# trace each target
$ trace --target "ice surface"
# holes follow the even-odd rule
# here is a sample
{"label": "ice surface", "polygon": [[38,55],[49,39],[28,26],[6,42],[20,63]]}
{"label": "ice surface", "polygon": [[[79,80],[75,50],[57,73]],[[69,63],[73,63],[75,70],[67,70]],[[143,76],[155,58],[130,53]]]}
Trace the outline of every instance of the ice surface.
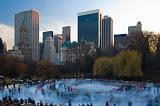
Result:
{"label": "ice surface", "polygon": [[[110,82],[101,81],[93,80],[80,80],[76,79],[78,80],[63,80],[57,81],[53,83],[45,83],[43,87],[37,88],[41,84],[31,86],[22,84],[20,87],[21,88],[21,92],[19,93],[17,89],[18,85],[17,84],[16,89],[13,89],[13,85],[8,88],[5,87],[5,89],[0,91],[0,99],[4,98],[3,97],[8,95],[14,98],[20,99],[21,98],[26,99],[29,97],[33,98],[36,102],[40,102],[41,99],[44,103],[48,103],[59,104],[68,104],[69,99],[70,100],[73,106],[77,106],[80,104],[85,104],[90,103],[92,102],[94,106],[105,106],[106,101],[110,101],[109,102],[111,106],[115,103],[118,106],[128,106],[128,102],[132,100],[133,106],[146,106],[147,102],[151,99],[154,99],[160,92],[159,93],[159,88],[157,87],[152,86],[145,89],[144,90],[139,87],[141,86],[135,85],[131,89],[125,90],[121,87],[126,83]],[[51,87],[49,86],[53,86],[55,83],[56,87],[54,90],[49,88]],[[9,89],[13,90],[13,92],[9,92]],[[42,88],[44,90],[44,94],[42,90]]]}

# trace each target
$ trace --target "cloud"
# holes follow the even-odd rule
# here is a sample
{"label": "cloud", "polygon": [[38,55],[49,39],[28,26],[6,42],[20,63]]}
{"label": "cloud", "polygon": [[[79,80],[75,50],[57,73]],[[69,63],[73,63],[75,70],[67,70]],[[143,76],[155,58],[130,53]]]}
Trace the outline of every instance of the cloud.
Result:
{"label": "cloud", "polygon": [[7,46],[7,49],[11,49],[13,47],[14,43],[14,28],[8,25],[7,25],[0,23],[0,37],[4,40],[2,41],[6,42]]}

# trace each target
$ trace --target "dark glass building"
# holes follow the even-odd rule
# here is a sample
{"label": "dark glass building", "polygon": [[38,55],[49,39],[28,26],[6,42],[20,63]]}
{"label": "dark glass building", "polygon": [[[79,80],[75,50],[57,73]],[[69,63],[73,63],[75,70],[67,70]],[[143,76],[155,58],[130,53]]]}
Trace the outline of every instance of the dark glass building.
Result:
{"label": "dark glass building", "polygon": [[117,34],[115,35],[114,36],[114,47],[115,47],[117,51],[127,50],[129,46],[129,40],[128,42],[129,39],[127,34]]}
{"label": "dark glass building", "polygon": [[47,32],[43,32],[43,43],[44,43],[46,38],[50,36],[53,38],[53,31],[45,31]]}
{"label": "dark glass building", "polygon": [[5,55],[7,51],[7,47],[5,41],[4,43],[1,37],[0,39],[0,55]]}
{"label": "dark glass building", "polygon": [[93,10],[84,12],[78,13],[78,42],[85,41],[90,42],[94,42],[97,48],[100,47],[100,43],[101,29],[101,23],[102,23],[101,21],[102,15],[99,9],[95,10]]}
{"label": "dark glass building", "polygon": [[3,42],[1,37],[0,40],[0,55],[3,55]]}
{"label": "dark glass building", "polygon": [[65,26],[67,27],[62,27],[62,30],[63,42],[70,41],[71,39],[70,40],[71,36],[71,26]]}
{"label": "dark glass building", "polygon": [[43,57],[43,46],[44,46],[42,42],[39,43],[40,51],[40,61]]}

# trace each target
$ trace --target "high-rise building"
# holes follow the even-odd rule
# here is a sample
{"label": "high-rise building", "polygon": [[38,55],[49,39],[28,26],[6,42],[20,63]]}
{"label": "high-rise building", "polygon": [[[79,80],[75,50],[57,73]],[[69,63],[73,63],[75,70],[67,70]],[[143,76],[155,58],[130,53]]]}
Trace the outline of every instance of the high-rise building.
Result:
{"label": "high-rise building", "polygon": [[71,39],[70,40],[71,34],[71,27],[69,26],[65,26],[67,27],[63,27],[62,30],[63,42],[70,41]]}
{"label": "high-rise building", "polygon": [[56,53],[60,54],[60,48],[63,42],[63,39],[62,34],[58,34],[54,35],[54,45],[56,49]]}
{"label": "high-rise building", "polygon": [[22,52],[24,56],[25,59],[29,61],[38,61],[39,59],[39,12],[35,10],[29,10],[27,11],[20,12],[16,14],[15,15],[15,46],[19,46],[18,47]]}
{"label": "high-rise building", "polygon": [[114,42],[113,29],[113,21],[111,17],[105,16],[104,17],[102,20],[102,28],[101,43],[101,48],[102,50],[106,50],[114,46]]}
{"label": "high-rise building", "polygon": [[43,32],[43,43],[44,43],[46,38],[50,36],[53,38],[53,31],[45,31],[47,32]]}
{"label": "high-rise building", "polygon": [[99,9],[95,9],[97,10],[93,10],[84,12],[78,13],[78,41],[81,42],[81,41],[94,42],[97,48],[100,47],[100,42],[101,30],[102,28],[101,29],[102,24],[101,26],[102,21],[101,23],[102,18],[102,14]]}
{"label": "high-rise building", "polygon": [[129,47],[129,38],[127,34],[118,34],[114,35],[114,45],[115,49],[119,52],[125,50],[127,50]]}
{"label": "high-rise building", "polygon": [[[45,40],[46,38],[51,37],[52,37],[53,40],[53,31],[45,31],[47,32],[43,32],[43,41],[44,42],[40,43],[40,58],[41,60],[43,55],[43,51]],[[54,44],[53,43],[53,45],[54,45]]]}
{"label": "high-rise building", "polygon": [[54,35],[54,44],[56,51],[56,63],[59,64],[60,62],[61,53],[59,52],[61,52],[60,49],[63,43],[63,39],[62,34],[58,34]]}
{"label": "high-rise building", "polygon": [[136,33],[141,33],[142,31],[142,25],[140,21],[136,23],[138,24],[135,26],[129,26],[128,29],[128,35],[131,36],[135,34]]}
{"label": "high-rise building", "polygon": [[53,46],[54,42],[54,41],[52,37],[50,36],[46,38],[45,41],[43,51],[43,58],[45,61],[49,61],[50,62],[55,63],[56,59],[56,52],[54,44]]}

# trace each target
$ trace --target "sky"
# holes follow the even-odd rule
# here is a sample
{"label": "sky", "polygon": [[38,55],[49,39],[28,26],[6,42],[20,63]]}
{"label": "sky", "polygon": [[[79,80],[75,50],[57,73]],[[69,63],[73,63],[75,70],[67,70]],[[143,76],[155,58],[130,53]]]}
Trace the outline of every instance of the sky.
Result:
{"label": "sky", "polygon": [[137,22],[140,21],[142,22],[142,29],[156,32],[160,32],[160,0],[0,0],[0,37],[2,37],[7,44],[8,49],[11,49],[14,44],[14,17],[15,13],[20,12],[26,10],[37,9],[40,13],[40,41],[42,41],[42,32],[50,30],[54,31],[54,34],[57,34],[62,33],[62,27],[70,25],[71,27],[71,40],[76,42],[77,38],[77,13],[95,9],[100,9],[103,13],[103,15],[107,15],[113,18],[113,28],[114,34],[128,33],[128,26],[131,26],[136,25]]}

